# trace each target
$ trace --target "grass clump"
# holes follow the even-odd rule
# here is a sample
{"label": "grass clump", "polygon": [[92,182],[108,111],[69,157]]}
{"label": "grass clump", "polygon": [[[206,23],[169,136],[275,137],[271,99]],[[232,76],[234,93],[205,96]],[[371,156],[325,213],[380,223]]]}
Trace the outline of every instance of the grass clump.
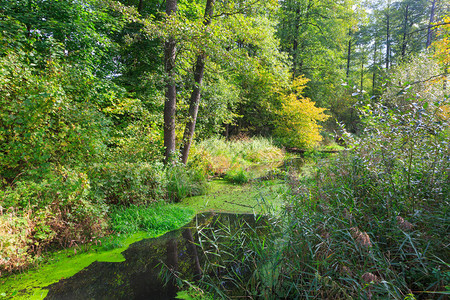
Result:
{"label": "grass clump", "polygon": [[226,172],[224,179],[232,183],[239,184],[241,184],[248,183],[250,179],[250,173],[243,168],[241,167],[242,168],[232,169]]}
{"label": "grass clump", "polygon": [[207,189],[207,180],[205,172],[201,167],[191,166],[186,166],[182,164],[177,164],[168,167],[166,171],[167,181],[167,196],[169,200],[173,201],[178,202],[187,197],[192,196],[196,196],[201,195],[205,193]]}
{"label": "grass clump", "polygon": [[176,229],[184,225],[190,221],[194,215],[194,210],[170,204],[158,204],[160,203],[148,206],[140,206],[132,205],[128,207],[117,207],[112,210],[110,217],[111,229],[119,233],[134,233],[140,231],[144,231],[156,233],[164,232]]}

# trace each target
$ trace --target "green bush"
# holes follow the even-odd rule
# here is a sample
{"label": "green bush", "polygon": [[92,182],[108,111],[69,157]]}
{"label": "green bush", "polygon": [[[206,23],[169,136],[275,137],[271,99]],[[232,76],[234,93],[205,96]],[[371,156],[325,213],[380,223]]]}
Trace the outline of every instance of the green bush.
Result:
{"label": "green bush", "polygon": [[79,70],[69,66],[63,67],[56,62],[49,62],[41,69],[31,67],[20,59],[18,54],[12,53],[0,58],[0,105],[2,109],[0,115],[0,178],[10,183],[23,173],[33,169],[37,173],[46,173],[52,164],[69,165],[73,166],[94,161],[105,150],[104,141],[107,135],[110,123],[100,111],[96,102],[101,95],[94,96],[93,82],[85,82],[90,74],[79,74]]}
{"label": "green bush", "polygon": [[89,181],[86,174],[82,172],[59,167],[52,170],[41,178],[34,176],[23,176],[23,181],[17,181],[14,185],[6,187],[0,194],[0,271],[11,271],[22,269],[31,263],[40,255],[42,251],[52,247],[66,247],[88,242],[93,239],[103,235],[107,226],[106,219],[107,208],[103,201],[98,201],[92,197]]}
{"label": "green bush", "polygon": [[158,200],[166,198],[166,188],[167,182],[165,176],[165,171],[162,164],[158,163],[151,164],[147,163],[108,162],[101,164],[95,164],[90,167],[88,171],[89,177],[91,181],[91,190],[96,199],[104,199],[107,203],[112,204],[126,205],[135,204],[142,204],[154,202]]}

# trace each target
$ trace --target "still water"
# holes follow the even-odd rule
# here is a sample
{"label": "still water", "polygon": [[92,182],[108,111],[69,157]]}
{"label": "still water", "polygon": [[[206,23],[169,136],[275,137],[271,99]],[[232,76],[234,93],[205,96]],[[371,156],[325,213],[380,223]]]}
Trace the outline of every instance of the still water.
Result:
{"label": "still water", "polygon": [[[199,247],[199,241],[206,240],[223,244],[227,244],[227,236],[231,235],[238,230],[241,231],[246,228],[257,234],[263,234],[267,224],[266,220],[253,215],[245,215],[207,213],[197,215],[190,224],[157,238],[143,240],[135,243],[122,253],[126,260],[118,263],[104,262],[95,262],[70,278],[64,279],[47,287],[49,293],[45,299],[175,299],[178,291],[173,281],[168,276],[159,276],[162,270],[171,270],[183,279],[194,281],[201,275],[205,256],[205,246]],[[227,231],[226,235],[219,236],[218,231]]]}

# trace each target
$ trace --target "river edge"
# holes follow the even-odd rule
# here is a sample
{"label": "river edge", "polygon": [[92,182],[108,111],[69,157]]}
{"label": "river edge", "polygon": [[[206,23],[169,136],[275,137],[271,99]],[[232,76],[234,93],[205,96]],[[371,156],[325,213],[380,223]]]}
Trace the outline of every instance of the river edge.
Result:
{"label": "river edge", "polygon": [[271,180],[240,185],[231,184],[222,179],[217,179],[210,182],[210,189],[206,195],[187,198],[176,205],[192,210],[192,214],[184,220],[180,220],[179,226],[166,231],[152,232],[139,232],[122,237],[115,237],[114,243],[119,246],[109,250],[102,250],[102,245],[89,245],[77,252],[76,248],[69,248],[52,253],[45,263],[34,269],[0,278],[0,299],[44,299],[49,291],[45,287],[64,278],[69,278],[96,261],[103,262],[121,262],[125,260],[122,253],[132,244],[141,240],[160,237],[168,232],[181,228],[190,222],[198,213],[207,212],[224,212],[242,214],[266,213],[268,209],[272,211],[281,207],[282,202],[280,197],[286,189],[282,180]]}

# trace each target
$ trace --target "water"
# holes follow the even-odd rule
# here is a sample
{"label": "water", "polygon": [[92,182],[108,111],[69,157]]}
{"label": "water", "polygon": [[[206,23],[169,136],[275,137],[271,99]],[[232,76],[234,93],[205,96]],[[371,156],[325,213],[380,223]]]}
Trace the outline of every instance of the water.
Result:
{"label": "water", "polygon": [[[195,281],[203,271],[202,266],[206,256],[204,252],[194,244],[201,240],[215,241],[224,246],[227,242],[227,236],[246,226],[249,230],[253,228],[257,234],[264,234],[267,222],[264,218],[258,219],[252,215],[219,214],[210,213],[197,215],[189,225],[156,238],[143,240],[135,243],[122,253],[125,258],[124,262],[115,263],[105,262],[95,262],[70,278],[64,279],[47,287],[50,291],[45,299],[175,299],[178,291],[174,281],[167,276],[160,276],[161,270],[173,270],[181,278],[186,280]],[[223,231],[227,234],[219,234]],[[161,278],[166,277],[167,281]]]}

